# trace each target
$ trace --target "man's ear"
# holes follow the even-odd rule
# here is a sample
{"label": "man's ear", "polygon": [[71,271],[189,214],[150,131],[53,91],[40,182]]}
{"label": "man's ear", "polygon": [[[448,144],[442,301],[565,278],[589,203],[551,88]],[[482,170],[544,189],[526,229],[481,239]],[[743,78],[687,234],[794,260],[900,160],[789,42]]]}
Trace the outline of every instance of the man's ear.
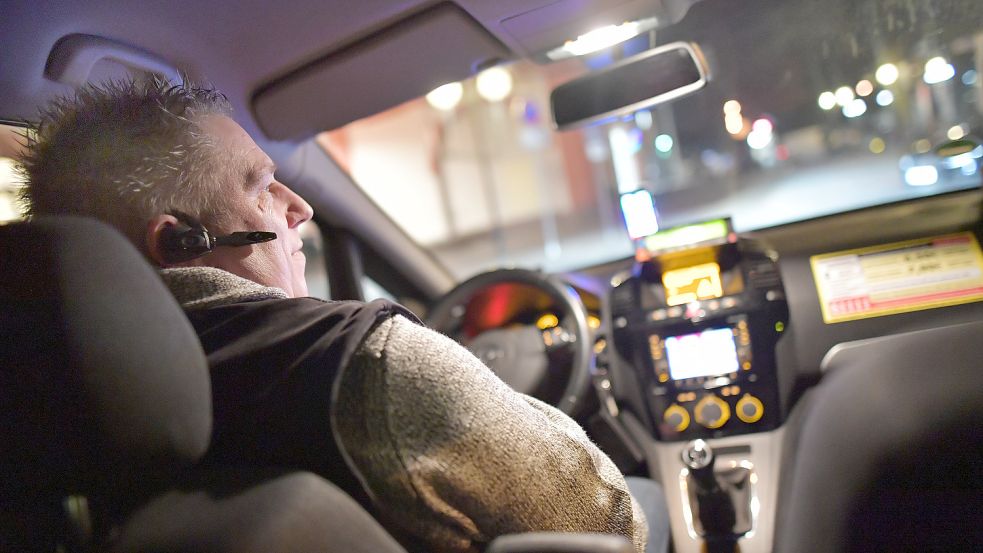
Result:
{"label": "man's ear", "polygon": [[166,261],[167,257],[163,247],[163,233],[178,225],[179,221],[175,216],[168,214],[159,214],[151,219],[148,223],[145,236],[145,241],[149,257],[160,267],[164,268],[181,265],[180,263],[169,263]]}

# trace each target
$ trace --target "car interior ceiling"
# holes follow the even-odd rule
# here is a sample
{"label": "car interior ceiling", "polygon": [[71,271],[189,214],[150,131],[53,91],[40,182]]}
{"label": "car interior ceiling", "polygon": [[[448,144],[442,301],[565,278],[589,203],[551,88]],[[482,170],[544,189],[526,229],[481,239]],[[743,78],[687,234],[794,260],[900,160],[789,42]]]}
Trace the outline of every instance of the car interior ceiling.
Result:
{"label": "car interior ceiling", "polygon": [[[574,366],[569,380],[549,389],[551,401],[573,417],[626,474],[650,476],[666,489],[675,552],[977,550],[983,543],[974,509],[983,488],[983,432],[975,417],[983,402],[983,300],[945,301],[836,319],[816,265],[831,258],[941,249],[952,239],[978,245],[983,233],[983,183],[743,232],[733,229],[709,240],[648,252],[636,236],[635,254],[563,272],[495,270],[463,281],[368,195],[340,160],[314,140],[314,136],[421,97],[438,84],[462,80],[485,68],[519,59],[541,59],[554,37],[597,20],[623,21],[654,11],[676,21],[698,0],[337,1],[253,2],[244,7],[179,0],[165,4],[56,0],[42,7],[16,0],[0,21],[5,50],[0,74],[0,122],[29,122],[44,101],[72,90],[78,70],[90,81],[166,71],[213,83],[227,93],[240,124],[277,163],[277,176],[316,208],[315,223],[324,236],[325,268],[332,300],[367,300],[366,276],[441,331],[472,347],[482,330],[467,302],[499,303],[502,334],[554,318],[535,332],[548,341],[562,337],[583,350],[546,360]],[[102,311],[73,303],[82,289],[126,297],[148,308],[183,334],[191,332],[179,309],[132,248],[100,224],[69,219],[0,225],[2,328],[29,344],[39,321],[56,327],[27,352],[6,341],[1,382],[8,442],[18,445],[0,489],[11,501],[0,501],[0,550],[227,551],[405,551],[390,534],[340,490],[316,475],[283,468],[226,471],[189,470],[201,457],[210,432],[210,405],[203,398],[205,368],[194,335],[174,339],[150,381],[134,378],[143,339],[153,340],[156,322],[138,339],[112,340],[143,320],[126,306]],[[709,264],[722,291],[681,302],[671,298],[667,276]],[[104,289],[112,277],[70,266],[92,245],[83,235],[98,236],[111,246],[91,254],[132,279],[134,288]],[[718,351],[722,335],[733,371],[679,374],[681,353]],[[65,396],[73,369],[144,411],[132,412],[99,403],[109,396]],[[105,426],[84,427],[85,444],[67,435],[74,409],[107,418]],[[185,434],[148,427],[137,432],[151,442],[130,441],[129,424],[178,417]],[[26,398],[33,392],[43,394],[55,414],[54,430],[44,427]],[[28,379],[37,358],[65,382]],[[57,282],[57,297],[31,295],[31,281]],[[146,398],[183,397],[187,408],[172,412]],[[500,551],[534,551],[546,543],[530,536]],[[730,519],[716,527],[705,506],[728,506]],[[604,544],[569,541],[549,551],[574,552]],[[116,342],[101,366],[84,353]],[[187,367],[185,384],[161,377],[172,367]],[[558,298],[569,291],[583,299],[566,313]],[[525,279],[537,288],[526,295],[507,287]],[[102,371],[106,366],[124,367],[120,381]],[[64,348],[75,339],[84,344],[82,354]],[[983,35],[976,33],[976,54],[983,60]],[[35,479],[30,468],[44,457]],[[970,270],[983,270],[978,254]]]}

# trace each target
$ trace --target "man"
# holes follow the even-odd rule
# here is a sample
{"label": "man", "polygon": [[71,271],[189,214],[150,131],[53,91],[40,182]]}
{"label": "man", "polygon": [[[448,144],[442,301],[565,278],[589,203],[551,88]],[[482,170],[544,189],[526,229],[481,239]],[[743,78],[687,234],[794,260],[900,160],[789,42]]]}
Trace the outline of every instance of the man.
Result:
{"label": "man", "polygon": [[[23,161],[26,180],[24,199],[31,216],[68,214],[93,216],[121,230],[156,266],[195,327],[209,360],[213,384],[215,431],[206,463],[296,466],[322,474],[362,501],[405,543],[437,551],[475,551],[500,534],[539,530],[607,532],[625,535],[642,552],[647,538],[646,522],[618,470],[573,421],[550,406],[512,391],[467,351],[449,339],[421,326],[412,314],[390,303],[325,302],[308,297],[298,227],[313,216],[312,207],[275,178],[273,162],[231,118],[228,102],[216,91],[153,82],[123,82],[81,89],[74,98],[58,100],[45,111]],[[219,248],[207,255],[180,262],[173,255],[175,235],[200,223],[216,236],[249,229],[276,232],[277,240],[242,247]]]}

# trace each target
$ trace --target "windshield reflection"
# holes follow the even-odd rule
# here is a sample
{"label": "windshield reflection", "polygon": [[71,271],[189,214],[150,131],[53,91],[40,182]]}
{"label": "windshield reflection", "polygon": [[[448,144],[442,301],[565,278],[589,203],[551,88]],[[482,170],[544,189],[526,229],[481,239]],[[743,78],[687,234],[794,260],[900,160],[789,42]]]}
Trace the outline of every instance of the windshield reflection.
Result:
{"label": "windshield reflection", "polygon": [[[599,56],[542,66],[521,62],[468,81],[317,137],[319,141],[358,183],[411,237],[431,250],[459,279],[492,267],[516,265],[562,271],[631,255],[632,247],[619,206],[619,195],[643,189],[652,193],[661,227],[728,216],[741,232],[914,197],[979,186],[982,149],[971,146],[957,156],[940,156],[937,149],[954,140],[978,141],[983,132],[983,13],[976,0],[754,1],[707,0],[694,6],[679,25],[634,40]],[[656,45],[679,40],[699,43],[715,73],[708,87],[692,97],[604,124],[562,133],[553,133],[547,110],[550,88],[589,70]]]}

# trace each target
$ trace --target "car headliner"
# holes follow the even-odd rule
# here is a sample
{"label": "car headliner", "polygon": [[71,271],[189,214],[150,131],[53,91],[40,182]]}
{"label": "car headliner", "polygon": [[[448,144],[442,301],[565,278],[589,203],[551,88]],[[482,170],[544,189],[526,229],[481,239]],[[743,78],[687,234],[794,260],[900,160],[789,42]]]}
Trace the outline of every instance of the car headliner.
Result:
{"label": "car headliner", "polygon": [[[5,1],[4,15],[0,20],[0,36],[4,36],[4,51],[0,83],[0,117],[10,120],[33,119],[39,105],[56,95],[70,92],[71,87],[46,79],[42,71],[55,42],[70,33],[82,33],[100,36],[149,51],[195,79],[205,79],[228,95],[236,111],[236,119],[276,157],[293,149],[264,142],[249,107],[250,97],[258,88],[293,68],[351,44],[392,23],[436,4],[425,0],[310,0],[211,2],[180,0],[161,2],[102,0],[82,2],[63,0],[40,2],[29,0]],[[623,16],[626,8],[642,14],[653,9],[658,0],[504,0],[492,2],[481,0],[461,0],[455,3],[516,55],[529,55],[528,47],[536,43],[506,30],[505,21],[516,16],[528,17],[529,13],[546,5],[559,5],[566,19],[579,21],[572,29],[597,23],[599,13]],[[325,89],[323,100],[330,103],[333,91]],[[415,90],[406,92],[404,100],[420,95]],[[556,26],[553,21],[540,21],[538,27]],[[375,67],[360,67],[358,71],[375,72]]]}

